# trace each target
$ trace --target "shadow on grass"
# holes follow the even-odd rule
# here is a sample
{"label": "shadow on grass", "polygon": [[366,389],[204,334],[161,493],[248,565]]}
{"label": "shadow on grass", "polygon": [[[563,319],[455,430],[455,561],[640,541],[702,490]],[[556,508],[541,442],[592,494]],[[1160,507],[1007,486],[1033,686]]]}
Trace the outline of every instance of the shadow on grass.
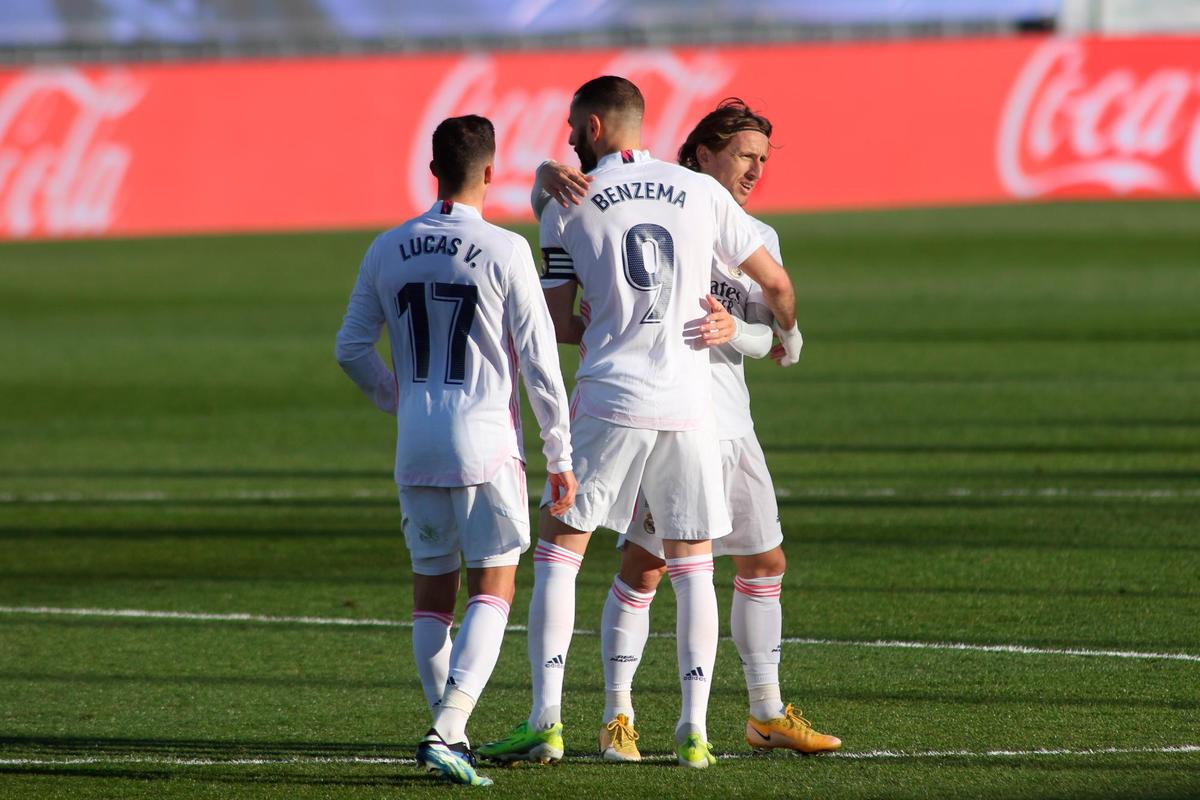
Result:
{"label": "shadow on grass", "polygon": [[[415,766],[393,765],[397,775],[345,776],[315,775],[292,771],[247,773],[247,767],[234,765],[238,772],[219,772],[221,765],[192,766],[180,765],[170,769],[152,769],[115,764],[106,770],[93,766],[26,766],[0,765],[0,774],[31,777],[48,776],[63,778],[122,780],[149,782],[176,781],[187,778],[197,782],[247,786],[259,785],[304,786],[327,788],[374,788],[395,789],[414,788],[444,783],[441,779],[418,770]],[[260,770],[270,765],[261,765]]]}
{"label": "shadow on grass", "polygon": [[42,528],[16,527],[0,528],[0,541],[28,541],[33,538],[94,539],[121,541],[131,541],[165,539],[231,539],[243,541],[295,541],[311,539],[328,541],[333,534],[341,538],[390,540],[402,545],[403,537],[400,529],[398,504],[394,500],[388,506],[397,510],[395,527],[368,527],[331,530],[327,527],[303,528],[297,526],[241,529],[233,528],[204,528],[188,527],[168,528],[152,526],[144,527],[133,525],[119,527],[79,525]]}
{"label": "shadow on grass", "polygon": [[200,685],[210,687],[266,687],[271,688],[387,691],[404,687],[406,682],[382,680],[374,681],[351,680],[338,676],[322,677],[240,675],[191,675],[109,674],[78,672],[60,672],[0,671],[0,681],[15,681],[35,683],[69,684],[79,686],[113,686],[127,684],[138,686],[159,686]]}
{"label": "shadow on grass", "polygon": [[164,468],[115,468],[15,469],[0,469],[0,478],[110,479],[198,480],[251,479],[310,480],[372,480],[386,484],[393,479],[390,471],[354,469],[265,469],[243,468]]}

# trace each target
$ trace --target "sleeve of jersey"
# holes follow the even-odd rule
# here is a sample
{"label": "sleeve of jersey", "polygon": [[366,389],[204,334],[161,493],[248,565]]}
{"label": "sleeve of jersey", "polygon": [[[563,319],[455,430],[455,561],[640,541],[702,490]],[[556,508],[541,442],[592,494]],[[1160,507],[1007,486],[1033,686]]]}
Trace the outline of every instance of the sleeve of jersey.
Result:
{"label": "sleeve of jersey", "polygon": [[739,320],[735,317],[736,334],[729,342],[729,346],[743,355],[753,358],[762,358],[768,354],[772,346],[774,334],[770,325]]}
{"label": "sleeve of jersey", "polygon": [[725,264],[740,265],[764,243],[761,235],[754,224],[753,220],[733,199],[727,191],[715,192],[717,224],[717,240],[715,244],[715,255]]}
{"label": "sleeve of jersey", "polygon": [[557,207],[552,206],[543,213],[540,224],[540,239],[542,254],[541,284],[543,288],[554,288],[572,280],[578,281],[573,260],[563,245],[561,235],[561,218],[557,211]]}
{"label": "sleeve of jersey", "polygon": [[532,209],[536,219],[540,221],[546,206],[552,198],[550,194],[544,189],[541,179],[541,167],[550,162],[543,161],[539,166],[535,172],[534,183],[532,187],[530,200]]}
{"label": "sleeve of jersey", "polygon": [[398,391],[395,377],[379,355],[375,345],[385,321],[383,309],[373,287],[372,248],[363,259],[342,325],[336,336],[335,355],[340,366],[350,378],[381,410],[394,415],[397,411]]}
{"label": "sleeve of jersey", "polygon": [[516,242],[511,266],[509,288],[505,303],[506,326],[516,354],[530,404],[539,425],[548,471],[558,473],[572,470],[569,418],[569,404],[562,376],[552,321],[539,285],[530,250],[524,239]]}

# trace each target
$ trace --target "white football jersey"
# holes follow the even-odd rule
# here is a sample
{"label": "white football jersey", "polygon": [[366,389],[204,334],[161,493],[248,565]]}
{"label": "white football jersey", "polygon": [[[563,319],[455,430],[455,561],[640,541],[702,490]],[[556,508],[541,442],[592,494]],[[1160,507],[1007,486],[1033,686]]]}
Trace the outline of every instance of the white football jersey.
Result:
{"label": "white football jersey", "polygon": [[[527,241],[520,236],[484,221],[479,211],[468,205],[439,200],[430,211],[378,236],[365,254],[337,342],[337,358],[351,378],[382,406],[393,402],[397,421],[395,480],[401,485],[465,487],[490,481],[504,464],[523,455],[517,370],[521,371],[541,430],[548,467],[553,472],[571,470],[568,407],[553,329]],[[395,376],[391,375],[374,348],[384,324],[388,330]]]}
{"label": "white football jersey", "polygon": [[720,184],[709,176],[651,158],[647,151],[625,150],[602,157],[594,170],[586,201],[566,209],[553,202],[544,211],[540,226],[546,286],[568,279],[578,281],[582,289],[581,312],[586,322],[573,406],[577,412],[629,427],[662,430],[689,430],[711,424],[713,418],[711,373],[707,348],[693,346],[685,337],[685,328],[706,316],[713,254],[725,263],[742,264],[763,242],[752,221]]}
{"label": "white football jersey", "polygon": [[[744,355],[727,343],[711,350],[711,355],[718,437],[723,440],[741,439],[753,432],[753,422],[750,411],[750,397],[744,374]],[[768,324],[772,321],[761,286],[733,264],[727,264],[714,257],[712,264],[711,291],[732,315],[746,322]],[[769,225],[751,217],[768,251],[782,265],[778,234]],[[751,314],[752,304],[758,313]]]}

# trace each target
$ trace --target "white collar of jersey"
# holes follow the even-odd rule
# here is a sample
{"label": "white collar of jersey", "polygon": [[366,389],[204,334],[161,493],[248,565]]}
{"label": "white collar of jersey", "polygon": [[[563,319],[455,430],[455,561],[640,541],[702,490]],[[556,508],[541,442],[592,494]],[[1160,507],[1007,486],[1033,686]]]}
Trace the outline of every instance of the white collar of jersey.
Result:
{"label": "white collar of jersey", "polygon": [[625,163],[630,163],[643,162],[652,160],[652,156],[648,150],[638,150],[626,149],[605,155],[599,159],[596,166],[593,171],[608,167]]}
{"label": "white collar of jersey", "polygon": [[468,204],[445,200],[437,200],[430,208],[427,214],[431,216],[445,215],[449,216],[460,217],[464,216],[478,218],[483,218],[480,210]]}

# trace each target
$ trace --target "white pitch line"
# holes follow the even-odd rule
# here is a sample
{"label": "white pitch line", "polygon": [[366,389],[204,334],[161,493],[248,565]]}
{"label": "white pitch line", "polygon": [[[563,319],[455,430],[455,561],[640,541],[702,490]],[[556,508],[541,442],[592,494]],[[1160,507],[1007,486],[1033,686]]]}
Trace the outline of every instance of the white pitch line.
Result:
{"label": "white pitch line", "polygon": [[[227,759],[129,755],[115,756],[0,758],[0,766],[62,766],[97,765],[224,766],[314,765],[416,765],[413,758],[347,756],[343,757],[287,756],[272,758],[231,758]],[[910,752],[887,750],[865,751],[844,751],[822,754],[821,759],[881,760],[905,759],[973,759],[1053,757],[1090,757],[1114,755],[1167,755],[1200,753],[1200,745],[1187,744],[1155,747],[1122,748],[1118,747],[1070,749],[1066,748],[1042,748],[1026,750],[988,750],[982,751],[960,750]],[[717,758],[724,760],[754,759],[756,755],[744,753],[717,753]],[[569,754],[565,761],[600,762],[600,755],[583,755]],[[675,755],[647,755],[643,760],[651,762],[670,762],[675,760]]]}
{"label": "white pitch line", "polygon": [[1018,645],[985,645],[962,643],[916,642],[889,640],[863,641],[853,641],[791,637],[783,639],[786,644],[798,644],[864,647],[898,649],[918,649],[1020,654],[1025,655],[1055,655],[1141,659],[1161,659],[1200,662],[1200,655],[1184,653],[1168,653],[1113,650],[1097,650],[1077,648],[1043,648]]}
{"label": "white pitch line", "polygon": [[[277,616],[242,613],[214,613],[125,609],[0,606],[0,614],[137,619],[155,619],[208,622],[247,622],[267,624],[293,624],[319,626],[406,628],[413,624],[408,621],[364,618],[336,618],[301,616]],[[1038,655],[1155,659],[1200,662],[1200,655],[1185,653],[1153,652],[1075,648],[1045,648],[1011,644],[989,645],[964,643],[887,640],[843,640],[801,637],[785,637],[782,643],[804,645],[974,652]],[[511,623],[505,630],[510,633],[527,632],[527,626]],[[575,629],[574,635],[597,636],[600,632],[590,629]],[[675,639],[674,633],[650,633],[651,638]]]}
{"label": "white pitch line", "polygon": [[411,622],[364,618],[333,618],[302,616],[277,616],[242,613],[216,613],[163,611],[131,609],[76,608],[0,606],[0,614],[17,614],[140,619],[162,619],[188,621],[251,622],[270,624],[294,624],[322,626],[373,627],[411,627]]}
{"label": "white pitch line", "polygon": [[[826,498],[849,499],[903,498],[922,499],[954,498],[1000,499],[1021,498],[1162,499],[1183,498],[1200,498],[1200,489],[1154,488],[1141,489],[1046,487],[1015,487],[992,489],[957,487],[929,490],[876,487],[851,488],[843,487],[790,487],[776,486],[777,498]],[[75,491],[62,492],[0,493],[0,504],[42,505],[99,503],[151,504],[226,501],[307,501],[312,502],[386,498],[395,499],[394,490],[361,488],[340,492],[318,492],[281,488],[275,489],[220,491],[207,494],[178,494],[158,490],[90,493]],[[530,486],[540,494],[541,487],[539,483]]]}

